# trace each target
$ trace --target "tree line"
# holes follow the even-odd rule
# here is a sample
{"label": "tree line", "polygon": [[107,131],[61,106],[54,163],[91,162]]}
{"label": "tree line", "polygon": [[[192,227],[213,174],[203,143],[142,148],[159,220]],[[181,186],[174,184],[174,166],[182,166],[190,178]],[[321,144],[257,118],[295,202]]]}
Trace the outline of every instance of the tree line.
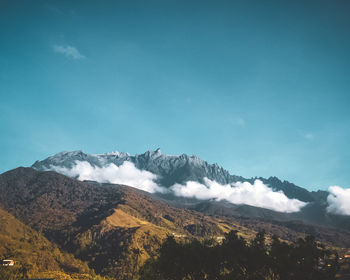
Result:
{"label": "tree line", "polygon": [[195,239],[191,241],[176,241],[173,236],[168,236],[159,249],[157,256],[148,259],[140,271],[140,280],[182,280],[186,279],[193,280],[201,280],[205,279],[212,280],[284,280],[326,280],[335,279],[336,272],[339,268],[337,254],[327,249],[321,244],[315,241],[314,236],[308,236],[304,238],[299,238],[295,243],[288,243],[280,240],[277,236],[273,236],[271,242],[267,244],[264,232],[259,232],[254,239],[250,242],[239,236],[235,230],[225,234],[223,241],[219,243],[212,239],[201,241]]}

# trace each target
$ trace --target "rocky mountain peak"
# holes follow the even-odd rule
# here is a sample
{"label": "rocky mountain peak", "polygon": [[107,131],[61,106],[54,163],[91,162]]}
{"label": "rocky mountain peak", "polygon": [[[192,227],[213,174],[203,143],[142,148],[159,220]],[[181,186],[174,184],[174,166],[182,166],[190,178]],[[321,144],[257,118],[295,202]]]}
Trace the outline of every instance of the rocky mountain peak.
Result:
{"label": "rocky mountain peak", "polygon": [[[176,156],[170,156],[162,153],[159,148],[154,151],[150,150],[142,154],[130,155],[129,153],[119,152],[100,154],[87,154],[80,150],[68,152],[61,152],[44,160],[35,162],[32,167],[38,170],[59,170],[59,166],[70,170],[78,161],[87,162],[94,167],[105,167],[114,164],[120,167],[125,161],[132,162],[137,169],[149,171],[157,176],[156,183],[164,187],[168,188],[176,184],[185,184],[189,181],[195,181],[200,183],[204,183],[204,177],[223,185],[230,184],[240,181],[254,182],[254,178],[246,178],[236,175],[232,175],[226,170],[217,164],[210,164],[195,155],[190,156],[183,154]],[[263,183],[269,186],[276,191],[282,191],[290,198],[296,198],[302,201],[309,202],[314,200],[313,195],[306,190],[286,181],[282,181],[275,177],[271,177],[267,179],[259,178]]]}

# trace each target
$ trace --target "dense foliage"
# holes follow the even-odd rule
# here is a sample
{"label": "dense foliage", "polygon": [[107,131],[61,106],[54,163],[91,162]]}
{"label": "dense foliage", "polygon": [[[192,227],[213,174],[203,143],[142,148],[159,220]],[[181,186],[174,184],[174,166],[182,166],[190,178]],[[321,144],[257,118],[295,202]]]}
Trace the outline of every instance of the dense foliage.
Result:
{"label": "dense foliage", "polygon": [[335,279],[335,275],[338,268],[338,257],[315,241],[313,237],[309,236],[304,239],[300,238],[297,242],[290,244],[279,240],[275,235],[270,245],[265,244],[265,233],[258,233],[253,241],[248,243],[235,232],[231,231],[225,237],[222,243],[218,243],[212,240],[201,241],[195,240],[188,242],[178,242],[170,235],[160,247],[158,256],[147,261],[140,271],[142,280],[161,279],[165,280],[196,279],[221,279],[244,280],[293,280],[297,279],[310,280],[325,280]]}

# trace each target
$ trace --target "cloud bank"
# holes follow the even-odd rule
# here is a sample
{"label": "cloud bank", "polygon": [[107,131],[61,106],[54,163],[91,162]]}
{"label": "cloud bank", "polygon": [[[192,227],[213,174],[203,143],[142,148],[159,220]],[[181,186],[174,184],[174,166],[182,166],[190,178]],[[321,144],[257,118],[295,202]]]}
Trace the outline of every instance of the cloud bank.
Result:
{"label": "cloud bank", "polygon": [[329,189],[330,194],[328,195],[327,200],[328,204],[327,211],[330,213],[344,215],[350,215],[350,189],[345,189],[338,186],[330,186]]}
{"label": "cloud bank", "polygon": [[76,59],[83,59],[86,57],[80,53],[76,47],[71,46],[67,45],[67,46],[58,45],[54,45],[53,48],[54,52],[62,54],[69,58]]}
{"label": "cloud bank", "polygon": [[264,184],[259,179],[252,184],[248,182],[239,182],[232,184],[223,185],[204,177],[204,184],[193,181],[189,181],[184,185],[180,184],[176,184],[168,189],[160,186],[155,182],[157,175],[147,171],[137,169],[132,162],[125,161],[120,167],[112,163],[102,167],[92,166],[88,161],[75,161],[75,165],[71,168],[56,166],[50,166],[49,170],[53,170],[64,175],[82,180],[90,180],[102,183],[122,184],[134,187],[151,193],[172,191],[176,196],[196,198],[202,200],[225,200],[234,204],[243,204],[289,213],[298,211],[307,203],[294,199],[289,199],[282,191],[276,192]]}
{"label": "cloud bank", "polygon": [[70,177],[74,177],[81,181],[85,180],[89,180],[96,181],[101,183],[105,183],[120,184],[131,186],[151,193],[158,192],[164,192],[165,189],[158,186],[154,181],[158,177],[150,172],[144,170],[140,170],[136,168],[132,162],[125,161],[120,167],[112,163],[107,165],[103,167],[92,166],[89,162],[85,161],[76,161],[74,166],[70,169],[65,167],[55,166],[51,166],[50,169]]}
{"label": "cloud bank", "polygon": [[222,185],[214,181],[204,178],[205,185],[192,181],[187,182],[186,185],[175,184],[175,185],[171,187],[176,196],[193,197],[199,199],[205,199],[226,200],[234,204],[245,204],[277,211],[289,213],[299,211],[306,203],[296,199],[289,199],[282,191],[276,192],[262,183],[260,180],[255,180],[254,184],[247,182],[239,182],[232,184]]}

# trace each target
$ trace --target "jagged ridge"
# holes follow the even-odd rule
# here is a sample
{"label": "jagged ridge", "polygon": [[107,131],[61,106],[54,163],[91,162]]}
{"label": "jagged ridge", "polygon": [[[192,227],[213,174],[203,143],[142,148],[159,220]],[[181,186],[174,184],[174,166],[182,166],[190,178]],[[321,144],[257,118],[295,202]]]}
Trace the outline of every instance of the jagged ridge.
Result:
{"label": "jagged ridge", "polygon": [[189,181],[194,181],[202,183],[205,177],[221,184],[230,184],[239,181],[247,181],[251,183],[256,179],[260,179],[264,184],[268,185],[276,191],[283,191],[288,198],[295,198],[305,202],[312,202],[317,200],[324,199],[325,195],[321,196],[317,194],[310,192],[287,181],[282,181],[276,177],[264,178],[246,178],[236,175],[231,175],[228,171],[216,164],[210,164],[194,155],[190,156],[184,154],[177,156],[162,154],[160,149],[153,151],[148,151],[142,154],[132,156],[127,153],[121,153],[117,152],[102,154],[87,154],[82,151],[62,152],[41,161],[37,161],[31,166],[37,170],[52,170],[52,166],[56,166],[70,168],[74,165],[76,161],[87,161],[93,166],[102,167],[112,163],[118,166],[122,165],[126,161],[132,162],[138,169],[145,170],[157,175],[157,183],[165,187],[170,187],[176,183],[183,184]]}

